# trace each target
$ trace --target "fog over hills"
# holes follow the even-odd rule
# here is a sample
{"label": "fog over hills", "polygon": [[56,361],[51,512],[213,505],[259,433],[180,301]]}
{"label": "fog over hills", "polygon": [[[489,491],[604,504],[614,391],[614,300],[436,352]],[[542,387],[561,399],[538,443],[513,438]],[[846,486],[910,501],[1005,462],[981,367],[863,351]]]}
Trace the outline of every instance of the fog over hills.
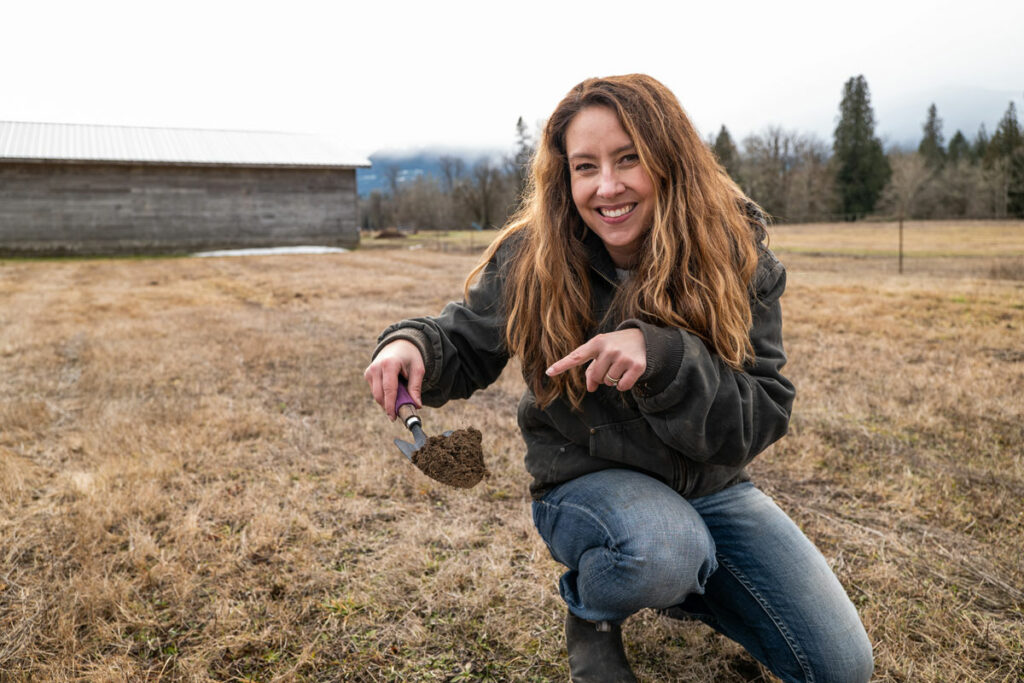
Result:
{"label": "fog over hills", "polygon": [[[1019,120],[1024,120],[1024,80],[1019,91],[989,89],[978,87],[950,87],[888,92],[872,88],[871,99],[875,122],[875,132],[887,147],[895,146],[917,148],[929,106],[935,103],[943,123],[943,133],[947,142],[958,129],[971,141],[982,123],[991,136],[1011,101],[1015,101]],[[723,122],[737,143],[752,133],[758,133],[771,126],[816,136],[831,145],[834,130],[838,121],[840,101],[838,95],[833,102],[819,102],[808,108],[797,110],[780,119],[773,113],[783,107],[766,103],[758,112],[745,113],[742,120],[716,122],[702,119],[698,111],[694,116],[695,122],[704,137],[717,134]]]}
{"label": "fog over hills", "polygon": [[1011,100],[1015,102],[1019,122],[1024,114],[1022,92],[1003,91],[969,87],[950,87],[930,91],[926,93],[910,93],[874,103],[876,123],[876,132],[888,146],[895,145],[916,149],[920,141],[928,107],[934,102],[943,124],[943,132],[946,143],[959,129],[968,140],[974,140],[982,123],[990,137],[1005,113]]}
{"label": "fog over hills", "polygon": [[399,185],[414,182],[416,178],[425,175],[442,176],[441,157],[454,157],[463,161],[465,174],[470,173],[473,165],[482,159],[488,159],[495,163],[502,163],[505,156],[514,154],[510,145],[509,150],[461,148],[447,148],[439,146],[419,149],[397,150],[383,150],[372,153],[369,157],[373,167],[357,169],[358,194],[365,197],[374,191],[388,192],[390,188],[390,176],[392,167],[396,170]]}
{"label": "fog over hills", "polygon": [[[888,149],[895,147],[915,150],[920,141],[928,107],[934,102],[943,123],[942,132],[947,143],[959,129],[969,141],[974,140],[982,123],[990,137],[1007,110],[1010,100],[1015,102],[1019,119],[1024,124],[1024,99],[1021,92],[970,87],[947,87],[922,91],[872,96],[872,104],[875,115],[876,133]],[[359,195],[366,196],[375,190],[387,192],[390,186],[388,175],[390,166],[397,169],[399,184],[412,182],[421,175],[441,176],[440,159],[443,155],[463,159],[466,174],[483,157],[498,163],[515,152],[511,143],[507,149],[480,149],[436,146],[404,150],[381,150],[370,155],[372,168],[357,170]],[[833,132],[838,119],[839,101],[832,105],[803,112],[791,121],[765,121],[761,127],[754,130],[741,130],[727,122],[726,126],[739,145],[747,135],[774,125],[790,130],[816,135],[831,146]],[[696,122],[705,138],[716,134],[721,124],[712,126],[702,122]]]}

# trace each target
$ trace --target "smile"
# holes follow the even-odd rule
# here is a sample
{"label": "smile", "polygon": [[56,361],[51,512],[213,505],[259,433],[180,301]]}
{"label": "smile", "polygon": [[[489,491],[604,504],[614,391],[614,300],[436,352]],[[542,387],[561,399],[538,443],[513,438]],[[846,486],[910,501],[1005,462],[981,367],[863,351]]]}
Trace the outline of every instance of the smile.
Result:
{"label": "smile", "polygon": [[609,218],[617,218],[625,215],[631,212],[638,204],[633,203],[614,208],[604,207],[600,207],[596,210],[603,216]]}

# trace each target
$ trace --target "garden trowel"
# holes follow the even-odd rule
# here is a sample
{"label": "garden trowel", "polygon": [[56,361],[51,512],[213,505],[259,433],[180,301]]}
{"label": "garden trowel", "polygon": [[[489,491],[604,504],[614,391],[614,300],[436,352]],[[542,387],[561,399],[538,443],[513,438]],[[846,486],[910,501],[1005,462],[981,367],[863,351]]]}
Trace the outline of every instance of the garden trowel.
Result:
{"label": "garden trowel", "polygon": [[[415,404],[408,391],[404,381],[400,380],[398,386],[396,404],[396,412],[413,435],[414,442],[410,443],[396,438],[394,442],[405,456],[411,461],[413,460],[413,453],[424,446],[427,441],[427,437],[422,428],[422,422],[415,409]],[[454,433],[449,430],[444,432],[442,436],[447,437]]]}

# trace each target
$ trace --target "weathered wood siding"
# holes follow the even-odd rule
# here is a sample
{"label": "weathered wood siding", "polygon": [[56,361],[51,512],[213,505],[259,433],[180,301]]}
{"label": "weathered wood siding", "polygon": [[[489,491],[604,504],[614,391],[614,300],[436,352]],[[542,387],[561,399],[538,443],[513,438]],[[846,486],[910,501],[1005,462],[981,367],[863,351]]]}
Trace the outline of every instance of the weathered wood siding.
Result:
{"label": "weathered wood siding", "polygon": [[354,247],[358,242],[355,171],[351,169],[247,168],[220,166],[177,166],[76,163],[0,163],[0,254],[80,254],[180,252],[220,248],[307,245]]}

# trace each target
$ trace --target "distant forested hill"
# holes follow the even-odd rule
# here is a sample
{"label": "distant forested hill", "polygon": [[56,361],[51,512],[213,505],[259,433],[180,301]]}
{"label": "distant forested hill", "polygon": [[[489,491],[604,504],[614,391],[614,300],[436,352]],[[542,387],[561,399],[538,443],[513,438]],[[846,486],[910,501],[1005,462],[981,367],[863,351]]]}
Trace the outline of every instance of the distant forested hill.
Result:
{"label": "distant forested hill", "polygon": [[370,155],[371,168],[357,168],[357,183],[359,197],[367,197],[372,191],[389,192],[394,175],[399,186],[412,182],[421,175],[443,176],[441,157],[452,157],[461,160],[466,171],[481,159],[486,158],[499,163],[505,155],[512,154],[511,150],[506,151],[490,149],[463,149],[453,150],[432,149],[426,150],[392,151],[379,151]]}

